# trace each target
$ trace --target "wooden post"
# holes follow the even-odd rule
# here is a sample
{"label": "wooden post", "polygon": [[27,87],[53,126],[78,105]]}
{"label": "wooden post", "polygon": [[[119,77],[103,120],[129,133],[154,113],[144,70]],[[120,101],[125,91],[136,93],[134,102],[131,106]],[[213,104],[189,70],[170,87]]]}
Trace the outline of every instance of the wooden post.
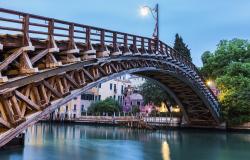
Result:
{"label": "wooden post", "polygon": [[117,33],[115,32],[113,32],[113,50],[114,48],[113,52],[118,52],[117,39]]}
{"label": "wooden post", "polygon": [[26,50],[32,50],[33,52],[34,48],[31,43],[31,41],[29,35],[29,16],[27,13],[25,16],[24,14],[22,27],[23,33],[23,40],[22,45],[28,48],[24,49]]}
{"label": "wooden post", "polygon": [[128,35],[126,34],[124,34],[124,52],[123,50],[125,56],[126,55],[130,55],[133,53],[131,53],[129,48],[128,45]]}
{"label": "wooden post", "polygon": [[101,32],[100,37],[101,51],[104,51],[105,43],[105,32],[102,28]]}

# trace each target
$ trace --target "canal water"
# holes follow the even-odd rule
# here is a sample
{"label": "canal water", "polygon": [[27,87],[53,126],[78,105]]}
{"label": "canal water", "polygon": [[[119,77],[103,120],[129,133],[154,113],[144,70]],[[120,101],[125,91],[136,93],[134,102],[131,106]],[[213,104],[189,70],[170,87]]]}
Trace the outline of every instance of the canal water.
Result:
{"label": "canal water", "polygon": [[94,126],[90,126],[75,124],[57,124],[39,123],[27,129],[26,134],[25,147],[21,149],[15,149],[3,151],[0,151],[0,160],[250,160],[250,134],[217,132],[192,130],[184,130],[172,131],[168,130],[154,131],[148,131],[117,127]]}

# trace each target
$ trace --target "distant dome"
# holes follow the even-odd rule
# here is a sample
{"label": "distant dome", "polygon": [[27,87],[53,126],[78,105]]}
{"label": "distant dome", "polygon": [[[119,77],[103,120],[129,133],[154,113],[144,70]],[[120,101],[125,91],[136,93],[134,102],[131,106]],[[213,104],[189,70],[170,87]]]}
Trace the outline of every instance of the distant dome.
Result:
{"label": "distant dome", "polygon": [[143,100],[143,98],[141,94],[137,93],[134,93],[130,95],[130,99],[133,100]]}

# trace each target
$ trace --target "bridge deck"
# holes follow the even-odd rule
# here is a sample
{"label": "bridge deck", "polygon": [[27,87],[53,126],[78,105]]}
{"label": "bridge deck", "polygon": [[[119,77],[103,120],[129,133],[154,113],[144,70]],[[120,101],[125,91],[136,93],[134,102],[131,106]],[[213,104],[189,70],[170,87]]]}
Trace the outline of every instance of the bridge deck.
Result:
{"label": "bridge deck", "polygon": [[0,146],[5,144],[19,133],[30,125],[33,124],[71,99],[101,82],[103,82],[126,73],[131,73],[147,77],[157,81],[174,97],[181,109],[188,123],[194,125],[217,125],[219,122],[219,107],[216,98],[210,90],[206,86],[196,67],[187,58],[180,54],[163,42],[155,39],[80,24],[9,10],[0,8],[0,96]]}

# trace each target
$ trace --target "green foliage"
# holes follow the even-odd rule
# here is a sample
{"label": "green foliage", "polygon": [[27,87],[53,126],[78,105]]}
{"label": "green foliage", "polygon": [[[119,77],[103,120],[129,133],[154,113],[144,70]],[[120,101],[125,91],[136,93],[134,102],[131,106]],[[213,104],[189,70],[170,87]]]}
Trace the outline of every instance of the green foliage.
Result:
{"label": "green foliage", "polygon": [[142,95],[144,99],[144,104],[147,104],[153,102],[155,105],[160,106],[161,104],[161,102],[168,102],[172,103],[174,102],[164,89],[159,86],[155,83],[152,82],[148,80],[146,80],[146,82],[142,84],[139,88]]}
{"label": "green foliage", "polygon": [[115,112],[118,112],[122,110],[121,107],[118,102],[111,98],[107,98],[107,99],[90,104],[92,105],[88,108],[88,112],[90,112],[92,114],[98,115],[102,113],[109,113],[107,114],[111,115]]}
{"label": "green foliage", "polygon": [[203,53],[202,57],[203,65],[201,69],[202,74],[207,78],[211,79],[215,79],[217,86],[220,91],[219,99],[221,104],[221,110],[223,118],[231,125],[239,124],[250,121],[250,102],[249,104],[250,96],[250,43],[246,40],[234,39],[229,41],[225,40],[220,41],[214,53],[208,51]]}
{"label": "green foliage", "polygon": [[180,53],[181,54],[185,56],[189,59],[192,60],[190,50],[188,47],[188,45],[186,45],[183,41],[182,37],[177,34],[175,36],[174,49]]}
{"label": "green foliage", "polygon": [[135,105],[133,105],[132,108],[132,113],[134,113],[135,114],[140,112],[140,110],[139,106]]}
{"label": "green foliage", "polygon": [[236,39],[234,39],[229,41],[225,40],[220,41],[215,52],[213,53],[212,53],[208,51],[204,52],[202,56],[203,66],[201,70],[202,74],[206,77],[212,78],[214,79],[220,76],[225,74],[227,67],[232,63],[240,62],[244,63],[246,62],[250,62],[250,43],[246,40]]}
{"label": "green foliage", "polygon": [[241,123],[250,121],[250,106],[249,102],[250,98],[250,63],[245,63],[237,62],[239,63],[234,63],[228,66],[226,70],[226,74],[217,78],[216,82],[220,91],[221,91],[220,96],[219,98],[222,106],[222,114],[225,120],[226,120],[231,124],[239,124]]}

